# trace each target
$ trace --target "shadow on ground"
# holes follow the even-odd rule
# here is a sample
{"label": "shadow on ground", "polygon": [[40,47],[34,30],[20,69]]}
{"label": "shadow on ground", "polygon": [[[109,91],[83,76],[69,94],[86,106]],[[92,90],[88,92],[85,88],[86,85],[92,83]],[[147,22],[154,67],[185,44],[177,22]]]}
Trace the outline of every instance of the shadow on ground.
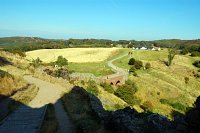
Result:
{"label": "shadow on ground", "polygon": [[[195,103],[195,107],[187,112],[185,116],[183,115],[177,115],[178,112],[171,112],[176,116],[173,122],[161,115],[150,113],[139,113],[129,107],[120,110],[114,111],[106,111],[103,107],[101,101],[95,96],[89,93],[82,88],[77,86],[75,86],[71,91],[63,96],[57,101],[62,100],[63,106],[70,118],[74,126],[70,128],[72,128],[71,132],[76,133],[134,133],[174,133],[200,133],[200,97],[198,97]],[[43,122],[46,118],[45,111],[46,113],[46,106],[39,108],[32,108],[28,106],[13,100],[8,97],[1,96],[0,105],[0,116],[1,120],[0,125],[0,132],[5,133],[26,133],[27,131],[31,133],[42,132],[48,132],[39,130],[44,124]],[[55,132],[53,128],[49,132]],[[48,126],[52,126],[51,122]],[[49,114],[54,113],[53,111]]]}

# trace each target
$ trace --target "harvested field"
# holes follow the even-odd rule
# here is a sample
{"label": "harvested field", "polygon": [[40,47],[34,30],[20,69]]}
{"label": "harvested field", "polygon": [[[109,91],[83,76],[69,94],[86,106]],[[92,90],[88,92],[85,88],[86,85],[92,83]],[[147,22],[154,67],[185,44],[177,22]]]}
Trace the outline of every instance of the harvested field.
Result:
{"label": "harvested field", "polygon": [[43,62],[48,63],[54,61],[56,61],[57,57],[61,55],[66,58],[69,62],[79,63],[94,62],[100,62],[105,60],[118,50],[120,49],[118,48],[68,48],[64,49],[44,49],[27,52],[26,53],[27,57],[25,57],[29,60],[36,59],[38,56]]}

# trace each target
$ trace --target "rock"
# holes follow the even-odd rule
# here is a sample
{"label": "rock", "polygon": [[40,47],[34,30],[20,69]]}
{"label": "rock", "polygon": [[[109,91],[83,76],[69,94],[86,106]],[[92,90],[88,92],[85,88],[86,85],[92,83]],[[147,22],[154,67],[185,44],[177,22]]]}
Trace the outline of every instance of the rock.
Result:
{"label": "rock", "polygon": [[157,114],[152,114],[147,117],[148,127],[149,131],[155,133],[162,133],[167,130],[171,127],[171,123],[169,119],[161,115]]}

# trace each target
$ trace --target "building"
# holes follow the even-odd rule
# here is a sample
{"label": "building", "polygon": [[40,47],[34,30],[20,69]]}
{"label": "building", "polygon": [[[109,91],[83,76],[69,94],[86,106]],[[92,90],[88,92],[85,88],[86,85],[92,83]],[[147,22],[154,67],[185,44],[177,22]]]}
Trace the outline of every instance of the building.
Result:
{"label": "building", "polygon": [[142,47],[142,48],[139,49],[141,50],[147,50],[147,48],[146,47]]}
{"label": "building", "polygon": [[150,50],[156,51],[160,51],[162,49],[159,47],[155,47],[155,46]]}

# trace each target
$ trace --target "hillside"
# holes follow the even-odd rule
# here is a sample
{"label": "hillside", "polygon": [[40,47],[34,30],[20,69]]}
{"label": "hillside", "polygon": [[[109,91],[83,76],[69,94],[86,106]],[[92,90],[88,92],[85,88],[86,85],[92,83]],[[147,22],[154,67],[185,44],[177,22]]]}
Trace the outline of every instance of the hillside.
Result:
{"label": "hillside", "polygon": [[[153,108],[153,112],[161,114],[168,116],[171,116],[171,111],[175,110],[182,113],[186,110],[187,107],[192,107],[194,101],[200,94],[200,79],[194,77],[194,73],[198,73],[198,68],[192,65],[192,61],[200,59],[199,57],[193,57],[186,55],[176,55],[172,66],[168,67],[164,63],[167,59],[168,53],[167,55],[167,50],[155,51],[145,51],[139,50],[141,51],[133,51],[133,55],[131,57],[127,56],[114,62],[114,64],[118,66],[129,70],[131,66],[127,65],[130,58],[133,58],[137,60],[141,60],[144,66],[148,62],[151,66],[150,70],[145,70],[141,69],[136,71],[139,76],[130,76],[130,79],[134,81],[138,87],[138,92],[134,95],[142,101],[137,105],[139,106],[147,101],[151,103]],[[186,85],[184,77],[189,77],[189,81]],[[176,103],[178,105],[172,105]]]}

